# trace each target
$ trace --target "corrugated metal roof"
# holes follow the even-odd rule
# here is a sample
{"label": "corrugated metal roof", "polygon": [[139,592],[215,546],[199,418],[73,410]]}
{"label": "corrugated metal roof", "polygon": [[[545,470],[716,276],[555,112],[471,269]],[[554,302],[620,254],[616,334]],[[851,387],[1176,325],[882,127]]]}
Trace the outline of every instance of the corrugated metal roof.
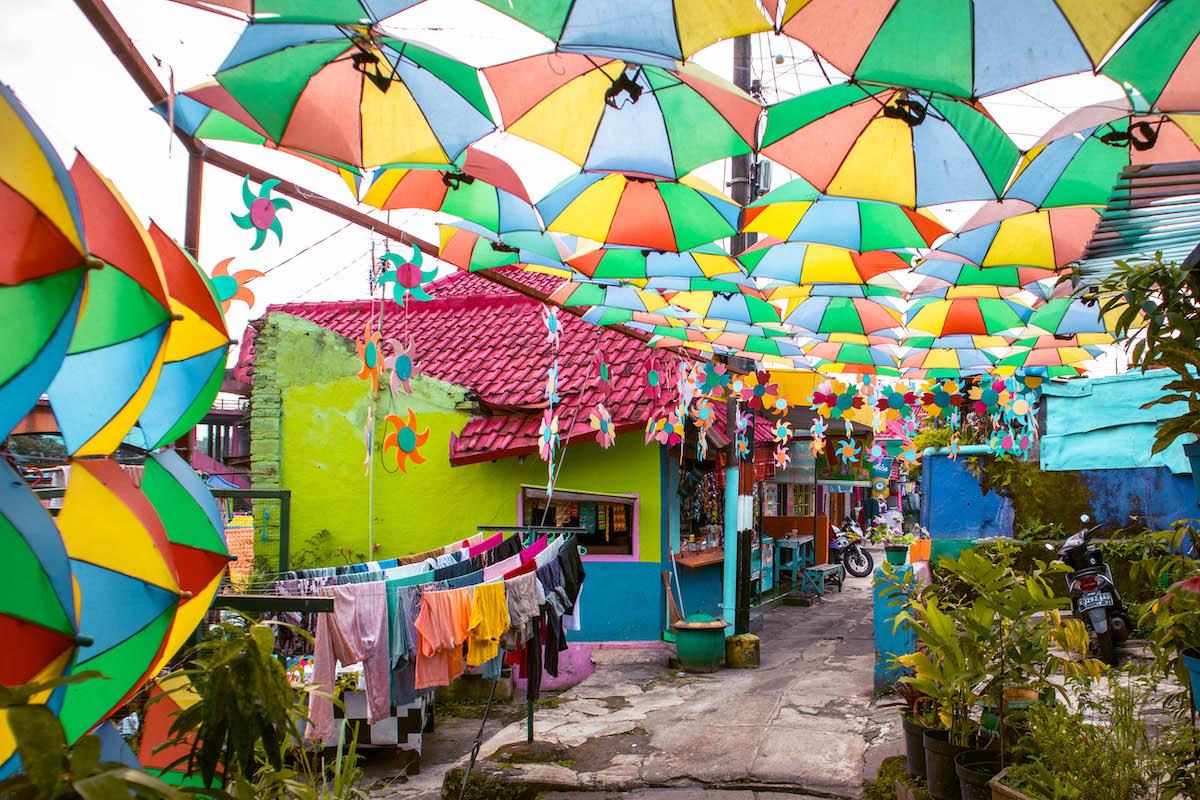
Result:
{"label": "corrugated metal roof", "polygon": [[1200,261],[1200,160],[1159,164],[1131,165],[1123,170],[1077,269],[1084,284],[1097,284],[1113,271],[1116,261],[1138,256],[1151,257],[1157,251],[1162,251],[1165,259],[1179,261]]}

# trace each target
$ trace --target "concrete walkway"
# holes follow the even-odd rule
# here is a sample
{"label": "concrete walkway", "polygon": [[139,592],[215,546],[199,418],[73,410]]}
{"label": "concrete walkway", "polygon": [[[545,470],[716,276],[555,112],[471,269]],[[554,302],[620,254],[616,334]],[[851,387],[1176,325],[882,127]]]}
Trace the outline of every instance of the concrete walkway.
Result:
{"label": "concrete walkway", "polygon": [[810,607],[781,606],[765,613],[760,668],[756,670],[725,670],[709,675],[687,675],[654,663],[604,663],[592,676],[560,696],[557,707],[541,710],[535,718],[535,747],[525,747],[523,722],[510,723],[484,743],[477,771],[489,779],[540,788],[563,800],[582,792],[682,799],[699,796],[713,800],[732,795],[748,800],[784,792],[794,796],[860,797],[861,783],[886,756],[902,752],[897,708],[880,708],[872,694],[873,648],[870,579],[850,579],[845,589]]}

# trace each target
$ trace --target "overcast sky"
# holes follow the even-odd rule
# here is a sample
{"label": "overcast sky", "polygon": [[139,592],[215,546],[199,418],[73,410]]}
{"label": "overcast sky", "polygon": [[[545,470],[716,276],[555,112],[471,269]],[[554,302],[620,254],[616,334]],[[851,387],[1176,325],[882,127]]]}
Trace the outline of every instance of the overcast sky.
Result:
{"label": "overcast sky", "polygon": [[[10,84],[69,165],[77,148],[115,183],[144,222],[153,217],[172,236],[182,239],[186,159],[185,152],[71,0],[5,1],[0,12],[0,80]],[[214,168],[205,168],[200,263],[208,270],[225,257],[235,256],[234,267],[274,271],[250,285],[258,300],[252,311],[237,302],[228,316],[231,336],[239,338],[247,320],[260,315],[268,303],[365,297],[372,236],[367,232],[298,202],[283,218],[283,244],[271,237],[257,252],[248,250],[254,237],[232,224],[230,212],[242,213],[241,179]],[[179,91],[208,79],[243,27],[233,20],[163,0],[110,0],[110,7],[166,85],[172,78]],[[456,43],[455,53],[479,67],[534,51],[546,41],[470,0],[430,0],[405,14],[404,29],[413,39],[445,49]],[[1020,146],[1027,147],[1069,110],[1121,96],[1113,83],[1089,75],[1048,82],[1036,90],[1016,90],[987,100],[988,109]],[[784,37],[756,36],[753,68],[771,101],[825,85],[826,78],[808,50]],[[221,144],[220,149],[345,203],[355,202],[348,188],[330,173],[290,157],[255,147]],[[533,188],[550,188],[570,165],[522,153]],[[731,76],[732,46],[721,42],[698,55],[697,62],[727,78]],[[437,237],[432,218],[425,214],[393,212],[389,221],[429,240]],[[719,164],[701,170],[701,176],[719,186],[727,168]],[[472,22],[448,31],[445,20]],[[776,186],[787,176],[777,169]]]}

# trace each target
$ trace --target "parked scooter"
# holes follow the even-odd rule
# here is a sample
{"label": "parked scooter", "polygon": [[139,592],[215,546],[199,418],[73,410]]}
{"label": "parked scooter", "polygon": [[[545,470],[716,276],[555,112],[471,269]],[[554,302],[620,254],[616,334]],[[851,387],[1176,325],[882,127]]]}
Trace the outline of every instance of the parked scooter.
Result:
{"label": "parked scooter", "polygon": [[842,527],[832,526],[834,536],[830,543],[830,561],[835,563],[840,559],[846,571],[854,577],[867,577],[874,572],[874,561],[872,556],[864,547],[865,538],[860,526],[850,516],[846,516]]}
{"label": "parked scooter", "polygon": [[[1097,654],[1108,663],[1114,663],[1116,645],[1127,639],[1131,628],[1129,618],[1114,584],[1110,567],[1106,564],[1099,548],[1091,544],[1091,536],[1100,526],[1084,528],[1065,540],[1059,552],[1059,559],[1073,570],[1066,577],[1073,615],[1084,623],[1095,640]],[[1081,521],[1085,527],[1091,519],[1083,514]]]}

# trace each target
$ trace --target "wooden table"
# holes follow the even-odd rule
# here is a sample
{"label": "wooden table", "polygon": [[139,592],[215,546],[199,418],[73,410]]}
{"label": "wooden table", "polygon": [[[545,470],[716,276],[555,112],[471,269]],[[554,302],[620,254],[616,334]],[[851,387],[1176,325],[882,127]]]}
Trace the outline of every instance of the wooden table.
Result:
{"label": "wooden table", "polygon": [[790,580],[793,587],[799,586],[799,574],[807,567],[812,566],[815,562],[815,537],[811,535],[779,538],[775,541],[776,554],[774,575],[775,585],[779,587],[779,581],[782,573],[790,571]]}

